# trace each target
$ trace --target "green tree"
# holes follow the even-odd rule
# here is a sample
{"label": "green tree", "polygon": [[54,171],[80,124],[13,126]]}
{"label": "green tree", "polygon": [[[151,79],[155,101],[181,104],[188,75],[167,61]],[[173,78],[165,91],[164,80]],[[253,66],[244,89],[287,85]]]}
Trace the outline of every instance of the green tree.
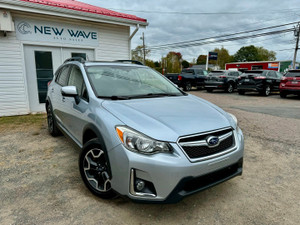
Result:
{"label": "green tree", "polygon": [[181,71],[181,64],[182,56],[180,52],[169,52],[166,57],[165,59],[167,72],[170,73],[180,73]]}
{"label": "green tree", "polygon": [[188,61],[184,60],[183,59],[182,64],[183,68],[187,68],[191,66],[190,65]]}
{"label": "green tree", "polygon": [[274,51],[270,51],[262,47],[257,47],[253,45],[248,46],[244,47],[243,47],[239,49],[235,55],[234,54],[235,61],[239,62],[248,61],[272,61],[276,60],[276,54]]}
{"label": "green tree", "polygon": [[270,51],[262,47],[256,47],[258,52],[259,57],[259,61],[275,61],[276,59],[276,53],[274,51]]}
{"label": "green tree", "polygon": [[208,55],[199,55],[197,59],[197,63],[196,61],[197,65],[201,65],[206,64],[207,56]]}
{"label": "green tree", "polygon": [[213,52],[217,52],[218,54],[218,59],[216,60],[212,60],[210,61],[211,63],[216,65],[217,64],[221,69],[225,69],[225,64],[231,62],[231,56],[229,54],[228,50],[226,49],[222,46],[219,50],[219,48],[215,48],[213,51]]}

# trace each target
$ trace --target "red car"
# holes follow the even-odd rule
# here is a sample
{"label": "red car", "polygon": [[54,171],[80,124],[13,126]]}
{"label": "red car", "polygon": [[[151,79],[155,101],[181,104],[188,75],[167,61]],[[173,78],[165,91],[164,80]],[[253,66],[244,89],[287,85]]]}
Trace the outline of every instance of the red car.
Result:
{"label": "red car", "polygon": [[282,77],[280,85],[280,95],[283,99],[284,98],[289,94],[296,94],[300,96],[300,71],[299,69],[297,70],[290,70]]}

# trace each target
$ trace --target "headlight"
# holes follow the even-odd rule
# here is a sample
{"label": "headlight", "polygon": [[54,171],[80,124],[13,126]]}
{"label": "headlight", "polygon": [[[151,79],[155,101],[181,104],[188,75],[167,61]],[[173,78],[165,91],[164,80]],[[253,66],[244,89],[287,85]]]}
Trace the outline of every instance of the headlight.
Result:
{"label": "headlight", "polygon": [[236,126],[236,129],[239,129],[238,124],[239,126],[237,118],[232,114],[230,113],[228,113],[232,118]]}
{"label": "headlight", "polygon": [[157,152],[170,152],[171,150],[168,144],[164,142],[157,141],[146,136],[142,134],[127,127],[121,126],[116,126],[116,131],[120,139],[126,148],[132,151],[148,154],[149,154]]}

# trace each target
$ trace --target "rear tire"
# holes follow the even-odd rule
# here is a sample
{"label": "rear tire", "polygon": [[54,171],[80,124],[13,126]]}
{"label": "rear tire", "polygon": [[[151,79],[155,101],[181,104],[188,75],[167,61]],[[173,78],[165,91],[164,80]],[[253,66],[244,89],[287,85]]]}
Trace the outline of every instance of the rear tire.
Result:
{"label": "rear tire", "polygon": [[287,94],[283,92],[280,92],[280,97],[282,98],[286,98]]}
{"label": "rear tire", "polygon": [[116,194],[111,187],[111,173],[109,161],[107,154],[104,148],[99,139],[96,138],[89,141],[84,145],[81,153],[79,159],[79,168],[82,179],[89,190],[95,195],[101,198],[106,199],[110,199],[116,196]]}
{"label": "rear tire", "polygon": [[234,91],[234,87],[232,83],[229,83],[225,91],[228,93],[232,93]]}
{"label": "rear tire", "polygon": [[191,83],[189,82],[187,82],[184,87],[184,91],[191,91],[192,87]]}
{"label": "rear tire", "polygon": [[269,96],[271,91],[271,87],[268,85],[267,85],[260,94],[264,96]]}
{"label": "rear tire", "polygon": [[213,89],[209,88],[205,90],[208,92],[211,93],[213,92]]}
{"label": "rear tire", "polygon": [[238,90],[238,94],[240,95],[244,95],[245,93],[246,92],[242,90]]}

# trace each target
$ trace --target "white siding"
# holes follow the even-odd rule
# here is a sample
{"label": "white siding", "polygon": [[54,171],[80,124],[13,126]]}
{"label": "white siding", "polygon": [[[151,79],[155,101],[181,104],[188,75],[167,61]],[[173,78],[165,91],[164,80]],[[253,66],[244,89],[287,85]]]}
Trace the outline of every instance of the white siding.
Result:
{"label": "white siding", "polygon": [[0,37],[0,116],[5,116],[14,115],[25,114],[29,113],[28,103],[23,70],[23,58],[21,44],[16,38],[14,32],[12,33],[8,33],[5,38],[2,34]]}
{"label": "white siding", "polygon": [[[7,37],[0,36],[0,116],[18,115],[30,113],[29,108],[29,103],[27,97],[28,96],[26,84],[26,78],[24,61],[23,44],[29,44],[33,45],[36,43],[28,43],[24,42],[22,43],[16,39],[15,32],[9,33]],[[121,59],[129,59],[130,57],[129,43],[130,27],[128,26],[116,25],[101,23],[97,23],[87,22],[69,19],[56,18],[49,16],[37,16],[30,14],[17,12],[13,12],[13,18],[20,17],[42,20],[47,20],[62,23],[67,23],[75,25],[80,25],[92,27],[98,30],[99,40],[99,46],[95,48],[89,48],[95,50],[95,59],[105,61]],[[86,48],[86,46],[80,46],[60,45],[56,47],[72,47],[77,48],[79,47]],[[38,43],[41,46],[47,46],[48,42],[44,44]]]}

